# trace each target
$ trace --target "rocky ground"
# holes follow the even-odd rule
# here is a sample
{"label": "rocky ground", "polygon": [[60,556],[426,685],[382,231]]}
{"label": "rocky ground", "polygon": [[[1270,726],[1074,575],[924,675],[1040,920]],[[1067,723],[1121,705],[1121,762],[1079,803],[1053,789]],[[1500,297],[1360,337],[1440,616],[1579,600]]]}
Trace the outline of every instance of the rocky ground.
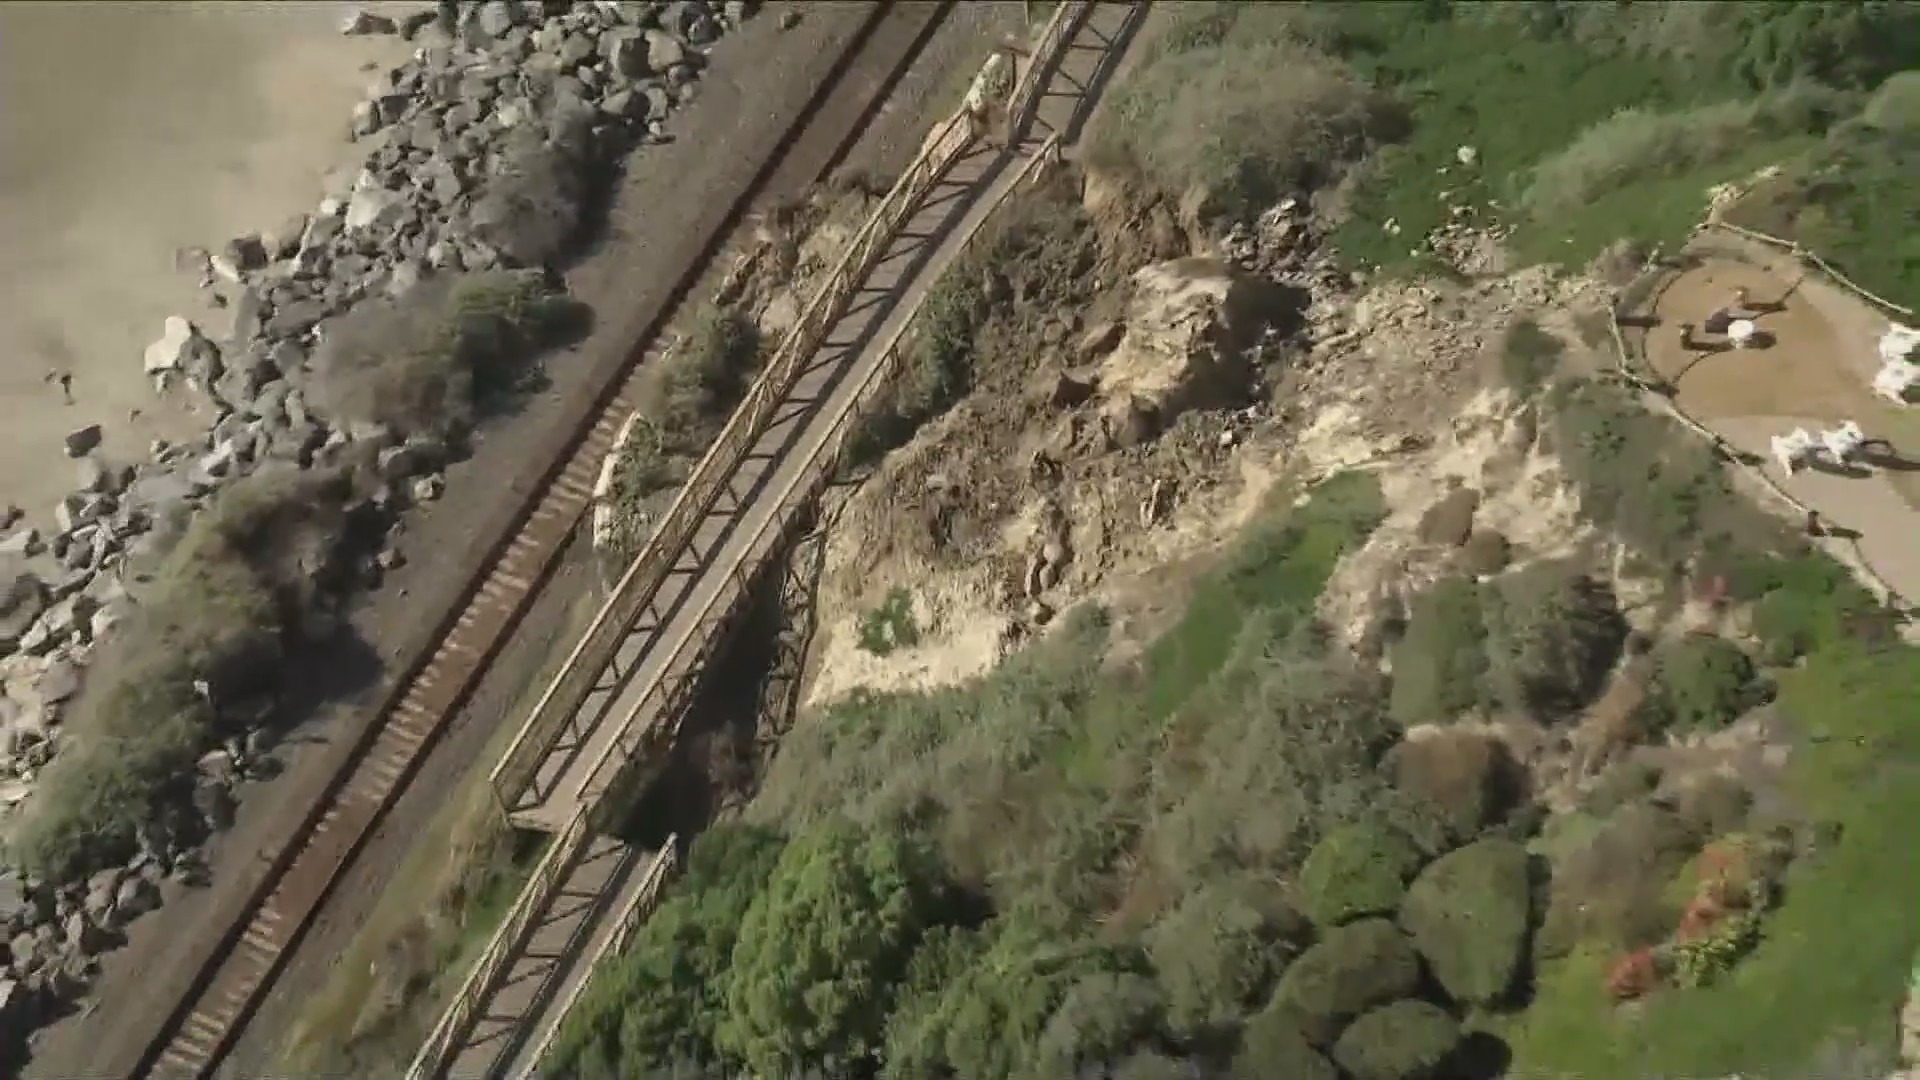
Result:
{"label": "rocky ground", "polygon": [[[0,669],[7,694],[0,701],[0,818],[31,797],[37,775],[62,747],[61,720],[101,643],[140,601],[132,572],[222,487],[261,470],[321,470],[350,457],[372,460],[377,481],[360,494],[355,511],[390,522],[443,491],[440,472],[459,449],[375,425],[324,416],[310,401],[311,358],[331,320],[369,298],[397,299],[434,273],[527,267],[537,272],[559,260],[592,213],[592,192],[611,164],[635,146],[663,138],[665,117],[695,95],[705,50],[751,12],[739,2],[529,4],[495,1],[464,8],[455,27],[441,28],[431,8],[400,16],[358,14],[341,29],[348,34],[399,34],[416,45],[411,59],[384,73],[349,121],[365,159],[315,210],[264,234],[240,236],[197,258],[203,284],[227,316],[218,327],[172,318],[144,358],[159,393],[194,396],[216,418],[209,432],[189,442],[156,442],[141,463],[108,462],[98,452],[103,432],[93,424],[70,433],[65,451],[79,463],[80,483],[46,524],[7,510],[0,539]],[[16,1032],[76,997],[128,922],[156,905],[164,878],[198,873],[196,853],[164,844],[143,849],[130,864],[58,889],[0,871],[0,926],[8,968],[0,979],[0,1027]],[[245,734],[203,758],[198,787],[222,790],[270,769],[263,739]],[[396,558],[376,549],[346,588],[374,587]],[[195,806],[230,805],[231,799],[201,795]]]}
{"label": "rocky ground", "polygon": [[[1344,558],[1321,600],[1321,619],[1359,653],[1384,659],[1381,627],[1424,587],[1497,547],[1502,567],[1570,557],[1589,562],[1619,597],[1627,622],[1648,636],[1711,625],[1712,610],[1662,602],[1667,583],[1636,576],[1618,550],[1578,517],[1576,496],[1541,431],[1537,411],[1503,387],[1498,356],[1506,330],[1524,315],[1559,338],[1570,369],[1599,371],[1607,362],[1589,330],[1610,305],[1609,266],[1569,274],[1542,267],[1507,273],[1498,236],[1458,224],[1446,231],[1450,249],[1463,254],[1462,281],[1371,281],[1340,269],[1307,202],[1290,200],[1218,237],[1183,221],[1179,208],[1096,172],[1030,211],[1049,221],[1080,214],[1084,231],[1053,236],[1049,250],[995,264],[995,289],[1014,304],[985,328],[972,393],[883,462],[831,511],[806,701],[817,707],[856,690],[926,689],[980,675],[1078,604],[1100,603],[1113,615],[1119,663],[1179,617],[1186,586],[1268,501],[1339,470],[1364,467],[1379,476],[1390,513],[1363,548]],[[1711,737],[1665,747],[1624,748],[1613,726],[1624,684],[1575,724],[1552,732],[1526,721],[1488,726],[1531,771],[1544,804],[1570,808],[1612,760],[1640,753],[1679,788],[1718,770],[1735,770],[1763,798],[1786,761],[1765,709]],[[868,628],[895,597],[905,596],[911,641],[876,650]],[[1048,291],[1053,259],[1072,261],[1080,290]]]}

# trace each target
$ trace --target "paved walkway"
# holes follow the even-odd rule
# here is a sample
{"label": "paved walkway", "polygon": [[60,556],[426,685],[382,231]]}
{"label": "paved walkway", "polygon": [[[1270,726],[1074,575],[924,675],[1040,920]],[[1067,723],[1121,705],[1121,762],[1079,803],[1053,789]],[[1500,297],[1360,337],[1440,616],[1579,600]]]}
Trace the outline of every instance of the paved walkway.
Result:
{"label": "paved walkway", "polygon": [[[1876,341],[1888,322],[1884,315],[1778,251],[1714,230],[1697,237],[1687,250],[1703,259],[1698,267],[1685,271],[1665,288],[1652,310],[1661,324],[1642,341],[1654,369],[1677,383],[1676,406],[1737,449],[1758,456],[1766,480],[1840,529],[1858,534],[1857,539],[1827,539],[1822,545],[1845,563],[1862,563],[1894,593],[1897,607],[1920,603],[1920,511],[1913,496],[1920,474],[1920,406],[1901,410],[1872,396],[1868,388],[1878,364]],[[1726,303],[1734,285],[1748,286],[1757,301],[1781,300],[1785,307],[1756,320],[1778,340],[1762,351],[1718,354],[1686,351],[1677,345],[1680,323],[1701,324],[1714,308]],[[1771,455],[1770,439],[1800,426],[1816,434],[1850,419],[1860,422],[1869,439],[1885,439],[1892,450],[1856,468],[1809,467],[1786,476]],[[1920,638],[1920,626],[1908,626],[1909,637]]]}

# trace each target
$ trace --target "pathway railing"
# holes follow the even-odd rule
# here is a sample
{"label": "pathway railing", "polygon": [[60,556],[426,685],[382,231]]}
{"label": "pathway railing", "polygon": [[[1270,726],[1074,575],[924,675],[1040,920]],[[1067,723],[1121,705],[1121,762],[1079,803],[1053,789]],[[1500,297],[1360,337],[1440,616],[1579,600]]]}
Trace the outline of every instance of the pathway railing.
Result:
{"label": "pathway railing", "polygon": [[553,838],[522,891],[411,1062],[406,1073],[407,1080],[430,1080],[443,1070],[456,1052],[459,1040],[471,1027],[487,993],[519,952],[537,914],[544,910],[570,869],[589,835],[589,815],[584,812],[576,814],[564,829]]}
{"label": "pathway railing", "polygon": [[[509,809],[640,613],[652,597],[735,467],[764,429],[798,371],[844,311],[855,288],[935,183],[974,141],[964,109],[937,127],[912,163],[854,239],[672,505],[652,539],[625,572],[490,776],[501,808]],[[523,944],[533,919],[546,907],[592,831],[601,797],[640,742],[670,736],[678,720],[621,736],[596,761],[582,799],[408,1068],[406,1080],[432,1080],[443,1073],[490,990]],[[833,436],[823,442],[781,495],[781,511],[771,516],[730,572],[729,587],[716,590],[697,621],[682,634],[642,704],[660,700],[671,686],[674,705],[683,704],[697,671],[719,637],[715,609],[723,599],[730,605],[769,556],[793,509],[820,493],[845,447],[854,410],[870,406],[874,392],[895,369],[905,323],[886,345],[885,357],[834,417]],[[1054,12],[1031,64],[1014,91],[1019,99],[1029,83],[1042,81],[1067,39],[1058,29],[1081,5],[1063,4]],[[656,875],[627,912],[637,926],[671,872],[673,862],[657,860],[647,873]],[[1058,155],[1057,133],[1022,165],[1008,192]],[[961,241],[969,244],[989,211]],[[684,708],[653,715],[684,716]],[[633,931],[622,927],[621,946]],[[1037,102],[1037,92],[1028,90],[1023,96]]]}
{"label": "pathway railing", "polygon": [[[1617,299],[1609,323],[1618,374],[1639,393],[1644,405],[1672,419],[1710,443],[1719,457],[1742,471],[1768,495],[1802,518],[1813,509],[1791,494],[1762,467],[1750,463],[1748,454],[1687,412],[1671,394],[1661,392],[1647,376],[1657,375],[1644,351],[1631,348],[1621,330],[1622,303]],[[1842,276],[1817,255],[1795,243],[1727,223],[1712,212],[1694,231],[1717,228],[1757,242],[1788,250],[1842,288],[1866,302],[1897,313],[1912,313],[1867,291]],[[1900,593],[1871,566],[1857,539],[1831,537],[1827,549],[1875,594],[1881,603],[1898,608],[1905,602]],[[1646,289],[1646,295],[1635,299],[1649,314],[1660,296],[1679,274],[1650,264],[1636,281],[1622,291],[1621,296]]]}

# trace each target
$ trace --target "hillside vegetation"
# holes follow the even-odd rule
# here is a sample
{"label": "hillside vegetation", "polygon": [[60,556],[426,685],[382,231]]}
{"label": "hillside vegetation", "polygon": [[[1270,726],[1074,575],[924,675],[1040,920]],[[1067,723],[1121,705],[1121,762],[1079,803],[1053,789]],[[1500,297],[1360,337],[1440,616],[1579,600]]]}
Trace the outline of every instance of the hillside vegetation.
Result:
{"label": "hillside vegetation", "polygon": [[1129,160],[1172,191],[1206,191],[1211,210],[1239,216],[1339,177],[1336,202],[1346,218],[1333,239],[1349,262],[1393,268],[1432,268],[1428,234],[1457,218],[1513,228],[1512,245],[1524,260],[1581,263],[1618,239],[1675,245],[1704,213],[1706,188],[1779,164],[1784,172],[1735,218],[1804,241],[1889,298],[1920,296],[1920,185],[1896,181],[1920,170],[1915,67],[1920,67],[1920,7],[1910,2],[1718,2],[1626,4],[1576,2],[1436,3],[1417,4],[1185,4],[1170,32],[1145,46],[1139,73],[1116,90],[1109,120],[1095,136],[1106,160]]}
{"label": "hillside vegetation", "polygon": [[[855,692],[793,726],[742,819],[701,834],[658,911],[596,977],[544,1066],[547,1077],[728,1076],[960,1080],[1229,1077],[1239,1080],[1490,1080],[1494,1077],[1886,1076],[1893,1026],[1920,938],[1910,824],[1920,812],[1920,652],[1893,634],[1896,620],[1840,566],[1744,497],[1708,447],[1625,392],[1564,367],[1556,335],[1532,323],[1508,336],[1504,370],[1530,451],[1548,451],[1585,533],[1550,558],[1480,532],[1440,493],[1419,530],[1460,534],[1445,574],[1408,581],[1390,565],[1375,649],[1320,621],[1344,558],[1391,534],[1387,486],[1365,469],[1279,484],[1261,513],[1197,580],[1179,620],[1136,652],[1115,649],[1109,613],[1086,603],[987,675],[929,691]],[[1332,238],[1348,263],[1410,272],[1432,268],[1422,239],[1452,219],[1504,223],[1519,258],[1583,261],[1618,240],[1676,243],[1704,211],[1708,186],[1783,165],[1750,203],[1883,290],[1920,289],[1911,246],[1873,254],[1920,197],[1884,183],[1910,154],[1920,11],[1914,4],[1434,4],[1182,4],[1114,92],[1092,151],[1107,168],[1128,168],[1215,227],[1300,193],[1344,215]],[[863,450],[891,448],[971,384],[952,373],[991,363],[980,314],[1008,301],[972,268],[927,316],[922,369]],[[1787,753],[1773,771],[1693,766],[1671,744],[1745,732]],[[904,594],[869,621],[910,626]]]}

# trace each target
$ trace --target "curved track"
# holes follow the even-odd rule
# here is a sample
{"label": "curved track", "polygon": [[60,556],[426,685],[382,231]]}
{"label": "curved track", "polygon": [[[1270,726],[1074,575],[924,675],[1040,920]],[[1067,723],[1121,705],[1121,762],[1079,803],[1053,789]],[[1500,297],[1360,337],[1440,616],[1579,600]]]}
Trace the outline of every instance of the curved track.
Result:
{"label": "curved track", "polygon": [[519,505],[508,526],[475,546],[476,574],[408,663],[404,661],[364,735],[283,847],[272,854],[262,878],[223,933],[200,948],[180,978],[177,1003],[152,1032],[117,1033],[131,1045],[142,1047],[137,1061],[114,1075],[199,1077],[209,1075],[229,1049],[336,882],[519,619],[589,505],[595,474],[623,418],[632,411],[629,379],[676,308],[722,250],[742,231],[745,215],[778,174],[804,158],[812,179],[825,175],[840,159],[953,5],[942,3],[879,4],[760,167],[733,193],[728,210],[627,354],[582,401],[578,421],[560,432],[529,497]]}

